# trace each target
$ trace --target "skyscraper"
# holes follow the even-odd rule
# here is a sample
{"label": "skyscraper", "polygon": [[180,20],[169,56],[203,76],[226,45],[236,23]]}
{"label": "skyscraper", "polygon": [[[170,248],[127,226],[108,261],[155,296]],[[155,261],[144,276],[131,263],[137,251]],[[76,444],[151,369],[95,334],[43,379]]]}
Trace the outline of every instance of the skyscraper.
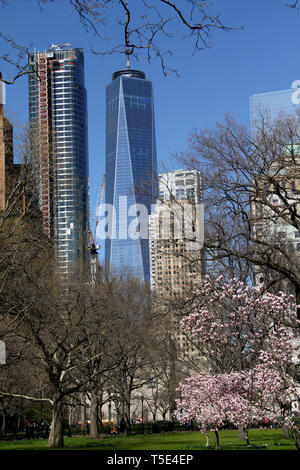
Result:
{"label": "skyscraper", "polygon": [[32,70],[29,76],[29,112],[31,135],[33,146],[39,156],[39,202],[43,217],[43,225],[45,233],[55,240],[58,265],[62,272],[66,273],[70,271],[72,264],[87,258],[88,198],[88,159],[87,136],[87,115],[86,92],[84,84],[84,58],[82,49],[62,49],[63,45],[59,46],[52,45],[50,50],[32,53],[29,58]]}
{"label": "skyscraper", "polygon": [[271,118],[271,119],[275,119],[282,112],[290,114],[295,113],[297,109],[300,110],[300,100],[298,101],[298,97],[299,93],[297,88],[292,88],[288,89],[279,91],[255,94],[250,97],[250,116],[252,129],[255,124],[255,120],[259,118],[259,112],[267,112]]}
{"label": "skyscraper", "polygon": [[[115,208],[115,215],[112,226],[105,243],[105,264],[108,272],[119,271],[123,269],[127,269],[143,281],[149,281],[150,277],[149,262],[149,248],[148,233],[138,232],[138,228],[133,237],[129,228],[136,218],[136,210],[131,210],[136,204],[139,212],[141,208],[140,221],[143,226],[148,223],[148,218],[155,193],[155,179],[157,170],[153,94],[152,84],[141,71],[128,69],[115,72],[112,77],[112,82],[107,86],[106,93],[106,181],[105,202]],[[148,215],[143,212],[141,205],[148,210]]]}

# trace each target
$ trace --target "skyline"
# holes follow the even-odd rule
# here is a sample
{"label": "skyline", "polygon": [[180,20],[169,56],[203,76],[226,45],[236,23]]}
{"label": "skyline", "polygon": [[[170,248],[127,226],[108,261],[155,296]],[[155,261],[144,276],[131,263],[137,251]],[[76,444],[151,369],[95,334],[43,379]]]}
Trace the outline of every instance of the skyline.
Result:
{"label": "skyline", "polygon": [[[172,152],[186,150],[188,134],[195,128],[213,127],[216,121],[222,121],[225,113],[231,113],[239,120],[248,125],[250,121],[249,98],[254,94],[289,89],[293,81],[300,79],[300,69],[296,61],[300,42],[298,32],[300,21],[300,12],[284,7],[284,0],[255,0],[246,4],[236,0],[228,0],[225,5],[220,0],[216,2],[225,23],[234,26],[245,25],[245,29],[238,29],[227,33],[219,32],[211,38],[212,48],[201,51],[193,56],[188,44],[179,40],[174,42],[174,57],[170,58],[172,66],[178,67],[181,77],[171,75],[164,77],[158,62],[132,61],[132,67],[144,71],[148,79],[152,81],[154,89],[158,171],[162,173],[161,162],[170,170],[181,167],[170,159]],[[72,47],[83,47],[85,55],[85,71],[88,106],[90,199],[91,223],[93,228],[93,218],[102,176],[105,171],[105,89],[115,71],[125,68],[125,57],[116,55],[100,59],[89,52],[90,45],[97,47],[97,42],[93,35],[86,33],[62,2],[45,4],[42,12],[31,2],[11,2],[7,7],[0,6],[2,30],[13,35],[16,41],[27,44],[32,42],[32,50],[47,50],[51,43],[69,42]],[[28,122],[28,79],[24,77],[17,80],[14,85],[6,87],[7,104],[4,111],[15,125]],[[5,52],[5,45],[0,43],[0,56]],[[2,73],[7,70],[2,61],[0,67]]]}

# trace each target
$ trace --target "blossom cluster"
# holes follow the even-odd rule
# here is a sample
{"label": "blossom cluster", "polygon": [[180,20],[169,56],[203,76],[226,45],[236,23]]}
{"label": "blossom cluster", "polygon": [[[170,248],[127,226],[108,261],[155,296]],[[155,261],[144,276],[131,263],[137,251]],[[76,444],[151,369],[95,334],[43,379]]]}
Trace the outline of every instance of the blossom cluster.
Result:
{"label": "blossom cluster", "polygon": [[223,283],[221,277],[214,281],[206,277],[202,287],[199,292],[200,308],[181,321],[182,329],[197,342],[200,352],[207,363],[207,372],[190,377],[181,383],[179,389],[181,398],[177,400],[177,418],[184,422],[194,419],[198,422],[201,431],[216,431],[227,423],[246,428],[259,423],[265,418],[274,420],[289,416],[292,401],[300,401],[299,386],[293,375],[294,369],[295,345],[299,340],[299,329],[300,323],[297,317],[297,307],[292,296],[281,292],[277,295],[262,293],[260,289],[246,285],[234,279],[229,283]]}

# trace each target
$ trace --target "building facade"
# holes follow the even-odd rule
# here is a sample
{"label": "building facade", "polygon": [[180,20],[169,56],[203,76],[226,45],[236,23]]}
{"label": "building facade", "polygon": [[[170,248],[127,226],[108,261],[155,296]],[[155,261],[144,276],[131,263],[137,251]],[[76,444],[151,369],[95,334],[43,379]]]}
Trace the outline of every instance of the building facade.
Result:
{"label": "building facade", "polygon": [[5,209],[7,196],[7,176],[8,170],[13,167],[13,127],[4,115],[3,110],[3,105],[0,101],[0,211],[3,211]]}
{"label": "building facade", "polygon": [[[266,168],[263,175],[258,175],[251,196],[251,215],[254,238],[257,242],[257,250],[263,249],[268,243],[272,243],[274,250],[281,259],[282,266],[288,265],[291,258],[295,264],[300,261],[300,234],[291,219],[297,220],[299,216],[300,175],[299,170],[300,155],[299,146],[295,140],[298,136],[293,136],[294,144],[287,142],[281,143],[281,146],[274,142],[274,151],[272,157],[266,156]],[[260,124],[261,117],[267,116],[271,123],[276,121],[282,114],[296,117],[300,110],[299,89],[292,88],[285,90],[253,95],[250,99],[250,117],[252,138],[256,139],[256,126]],[[255,270],[255,281],[257,285],[274,282],[274,274],[256,265]],[[287,284],[285,279],[275,285],[286,290]]]}
{"label": "building facade", "polygon": [[[184,292],[185,288],[193,281],[198,282],[203,270],[203,259],[199,255],[199,251],[187,250],[185,238],[172,232],[173,227],[176,222],[176,217],[169,220],[170,205],[174,204],[175,212],[179,209],[183,212],[187,206],[194,206],[203,202],[202,197],[202,188],[201,175],[199,171],[176,170],[171,172],[165,173],[159,175],[159,204],[156,211],[151,214],[149,223],[150,231],[150,255],[151,277],[151,287],[162,292],[166,292],[167,287],[177,292]],[[191,258],[195,257],[195,263],[192,270]]]}
{"label": "building facade", "polygon": [[[203,203],[201,172],[194,170],[177,170],[159,175],[159,203],[155,211],[151,214],[149,223],[150,239],[150,253],[151,287],[155,295],[168,311],[173,300],[180,305],[195,290],[203,278],[205,269],[203,249],[189,249],[189,235],[184,231],[180,233],[184,226],[183,218],[187,217],[188,224],[196,225],[194,208]],[[170,330],[175,340],[178,357],[182,359],[198,358],[198,352],[187,336],[181,331],[175,316],[171,320]]]}
{"label": "building facade", "polygon": [[250,118],[252,130],[255,126],[255,122],[259,117],[260,113],[268,113],[272,120],[279,116],[280,113],[285,113],[292,114],[299,110],[300,110],[300,103],[298,103],[298,94],[297,89],[293,88],[289,89],[265,93],[255,94],[250,97]]}
{"label": "building facade", "polygon": [[84,57],[82,49],[63,49],[59,46],[52,45],[50,50],[32,53],[29,58],[32,71],[29,76],[29,112],[31,139],[38,160],[39,170],[39,203],[43,218],[43,225],[45,233],[55,240],[58,266],[62,273],[68,274],[75,264],[87,259],[88,203],[88,155],[87,132],[87,111],[86,92],[84,82]]}
{"label": "building facade", "polygon": [[[105,266],[108,273],[118,272],[125,270],[138,277],[143,281],[149,282],[150,278],[149,257],[148,218],[155,195],[157,166],[156,155],[153,90],[151,81],[146,79],[144,72],[128,69],[119,71],[113,74],[112,81],[107,87],[106,92],[106,170],[105,203],[113,208],[114,216],[105,240]],[[130,231],[130,226],[134,225],[137,218],[139,212],[139,223],[136,228]]]}

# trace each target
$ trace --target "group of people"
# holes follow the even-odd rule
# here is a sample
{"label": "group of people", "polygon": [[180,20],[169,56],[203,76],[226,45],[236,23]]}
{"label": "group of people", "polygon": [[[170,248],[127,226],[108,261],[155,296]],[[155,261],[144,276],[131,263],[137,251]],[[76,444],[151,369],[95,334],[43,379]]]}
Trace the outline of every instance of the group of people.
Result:
{"label": "group of people", "polygon": [[[85,421],[83,425],[84,434],[89,434],[90,432],[90,421]],[[82,423],[83,422],[79,421],[77,423],[76,421],[75,427],[78,432],[82,429]]]}
{"label": "group of people", "polygon": [[25,419],[25,435],[26,439],[32,439],[36,437],[36,435],[39,439],[48,438],[49,436],[50,429],[50,425],[47,420],[40,422],[30,422],[29,420]]}

